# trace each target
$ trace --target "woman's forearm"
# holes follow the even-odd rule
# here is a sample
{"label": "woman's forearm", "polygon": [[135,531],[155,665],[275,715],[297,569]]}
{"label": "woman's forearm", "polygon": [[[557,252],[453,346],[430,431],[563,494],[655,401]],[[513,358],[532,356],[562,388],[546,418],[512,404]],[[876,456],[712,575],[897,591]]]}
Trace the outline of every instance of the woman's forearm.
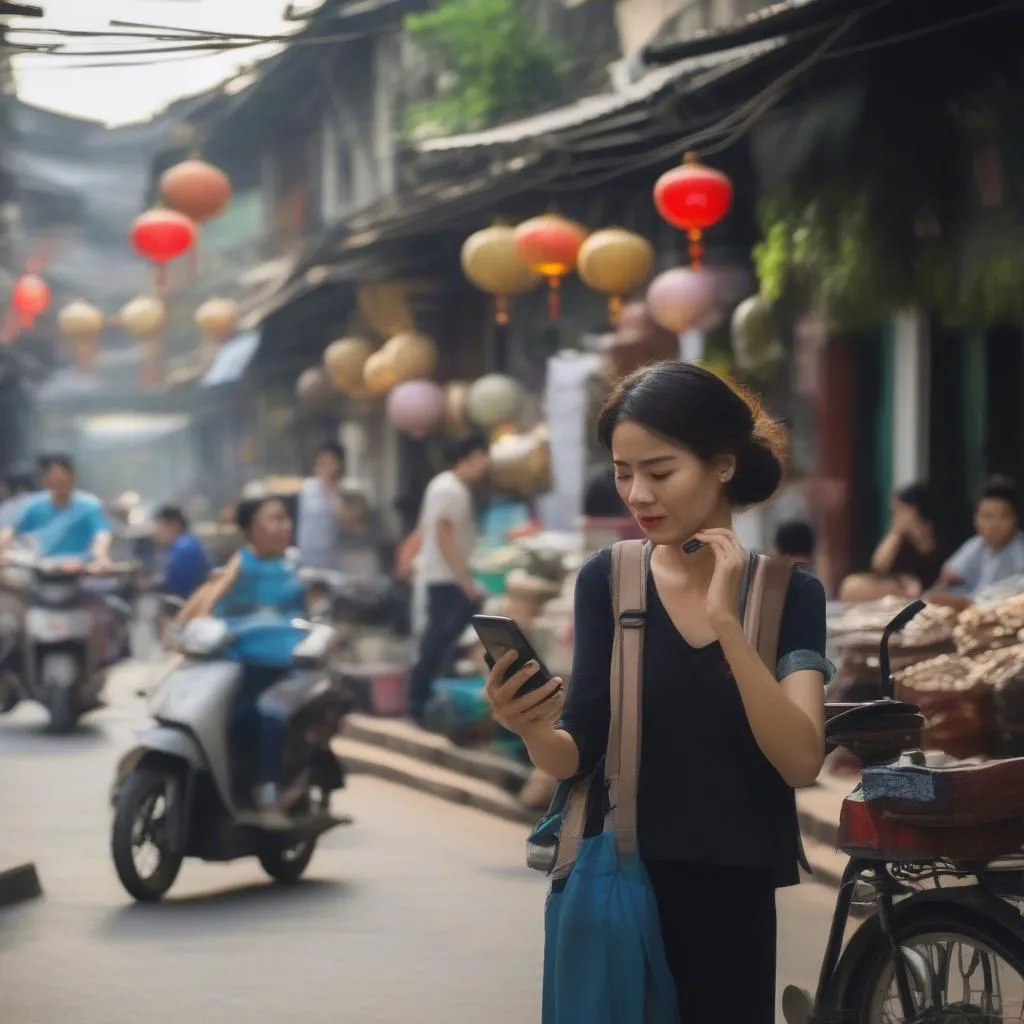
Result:
{"label": "woman's forearm", "polygon": [[189,600],[179,614],[178,619],[179,624],[184,624],[194,619],[207,617],[211,615],[218,604],[224,597],[234,583],[234,579],[225,574],[204,584]]}
{"label": "woman's forearm", "polygon": [[894,564],[902,539],[901,535],[895,531],[891,532],[884,538],[875,551],[872,557],[871,566],[872,570],[877,573],[888,573]]}
{"label": "woman's forearm", "polygon": [[813,784],[820,772],[824,756],[824,741],[819,728],[804,710],[787,695],[746,638],[738,621],[721,630],[719,637],[726,658],[737,684],[749,724],[759,748],[785,781],[794,788]]}
{"label": "woman's forearm", "polygon": [[531,762],[540,770],[557,779],[569,779],[577,774],[579,767],[579,750],[570,734],[549,724],[546,724],[523,736]]}

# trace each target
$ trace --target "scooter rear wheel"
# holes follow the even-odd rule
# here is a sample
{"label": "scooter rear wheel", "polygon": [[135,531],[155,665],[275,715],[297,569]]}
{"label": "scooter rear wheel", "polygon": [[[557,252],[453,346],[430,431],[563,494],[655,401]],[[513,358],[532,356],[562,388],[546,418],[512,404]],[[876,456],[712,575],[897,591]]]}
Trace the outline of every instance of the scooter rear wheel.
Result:
{"label": "scooter rear wheel", "polygon": [[[182,863],[182,855],[173,853],[169,849],[170,833],[168,815],[168,795],[175,780],[165,773],[140,768],[130,774],[121,787],[117,801],[112,833],[112,855],[119,879],[130,895],[140,902],[154,902],[160,900],[174,883]],[[155,864],[148,870],[139,867],[136,854],[147,841],[157,854]]]}

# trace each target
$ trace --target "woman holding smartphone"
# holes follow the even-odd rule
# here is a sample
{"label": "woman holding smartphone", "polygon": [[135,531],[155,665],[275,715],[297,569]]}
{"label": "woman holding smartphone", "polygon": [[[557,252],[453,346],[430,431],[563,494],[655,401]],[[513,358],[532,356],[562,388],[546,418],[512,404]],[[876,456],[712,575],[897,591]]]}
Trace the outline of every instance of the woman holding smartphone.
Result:
{"label": "woman holding smartphone", "polygon": [[[724,1020],[768,1024],[774,1021],[776,953],[775,890],[798,882],[801,852],[794,789],[815,782],[824,754],[823,687],[832,670],[825,657],[825,595],[821,583],[803,568],[794,569],[786,599],[776,666],[766,667],[743,633],[739,612],[740,588],[749,560],[732,530],[733,511],[769,500],[784,477],[786,437],[751,395],[697,365],[675,362],[643,368],[620,381],[599,416],[599,438],[613,460],[619,494],[652,544],[643,661],[641,760],[637,815],[638,846],[655,895],[666,955],[674,978],[684,1020]],[[589,558],[578,575],[574,614],[575,651],[568,698],[555,678],[533,693],[517,697],[517,690],[537,669],[532,663],[505,680],[514,652],[498,661],[487,682],[497,721],[523,738],[535,766],[566,780],[595,770],[606,749],[610,718],[610,671],[613,637],[610,549]],[[721,986],[723,964],[736,975],[732,984]],[[603,807],[590,826],[598,832]]]}

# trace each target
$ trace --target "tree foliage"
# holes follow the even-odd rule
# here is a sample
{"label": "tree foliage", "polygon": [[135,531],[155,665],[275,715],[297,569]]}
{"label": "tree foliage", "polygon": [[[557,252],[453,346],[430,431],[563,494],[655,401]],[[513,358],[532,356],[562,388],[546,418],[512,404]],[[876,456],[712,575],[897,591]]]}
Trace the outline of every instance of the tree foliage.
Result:
{"label": "tree foliage", "polygon": [[564,68],[559,50],[537,30],[518,0],[446,0],[435,11],[407,17],[405,26],[412,40],[419,45],[444,73],[445,81],[438,99],[414,103],[410,109],[410,130],[428,128],[444,133],[478,130],[535,113],[564,99]]}

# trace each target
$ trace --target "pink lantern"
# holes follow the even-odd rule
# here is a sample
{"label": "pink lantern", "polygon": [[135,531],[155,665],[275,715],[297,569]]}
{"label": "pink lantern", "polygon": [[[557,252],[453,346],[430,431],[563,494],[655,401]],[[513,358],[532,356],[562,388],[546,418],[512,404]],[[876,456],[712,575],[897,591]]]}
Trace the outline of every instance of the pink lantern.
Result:
{"label": "pink lantern", "polygon": [[400,383],[393,388],[388,397],[387,409],[390,421],[399,430],[414,437],[422,438],[443,421],[446,411],[446,401],[444,389],[434,382],[425,380],[416,380]]}
{"label": "pink lantern", "polygon": [[710,273],[682,268],[676,268],[660,274],[651,284],[647,293],[647,302],[651,316],[660,326],[677,334],[683,333],[703,321],[712,313],[716,296],[715,280]]}

